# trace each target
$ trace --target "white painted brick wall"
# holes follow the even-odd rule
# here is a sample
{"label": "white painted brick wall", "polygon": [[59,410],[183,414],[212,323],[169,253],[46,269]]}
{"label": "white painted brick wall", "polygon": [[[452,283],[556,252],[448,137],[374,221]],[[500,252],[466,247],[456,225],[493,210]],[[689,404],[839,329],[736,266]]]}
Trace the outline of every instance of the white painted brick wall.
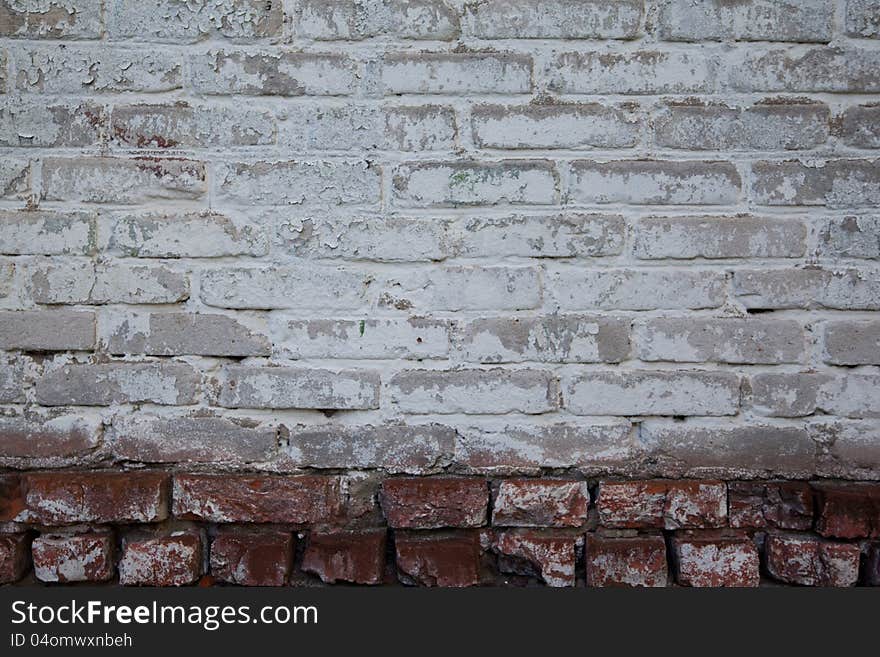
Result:
{"label": "white painted brick wall", "polygon": [[876,0],[277,0],[0,2],[0,466],[18,468],[123,463],[201,464],[208,468],[383,470],[391,473],[580,471],[591,474],[880,478],[880,7]]}

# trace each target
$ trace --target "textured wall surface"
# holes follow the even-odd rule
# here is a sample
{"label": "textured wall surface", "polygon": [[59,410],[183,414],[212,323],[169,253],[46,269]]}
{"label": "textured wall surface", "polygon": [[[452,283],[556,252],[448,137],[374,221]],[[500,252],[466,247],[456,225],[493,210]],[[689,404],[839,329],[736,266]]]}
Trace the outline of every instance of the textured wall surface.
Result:
{"label": "textured wall surface", "polygon": [[[305,495],[298,474],[329,476],[318,485],[376,505],[382,477],[467,474],[495,491],[504,477],[549,476],[582,483],[588,505],[601,478],[690,478],[817,480],[879,480],[880,471],[880,1],[860,0],[2,0],[0,9],[0,467],[10,471],[78,470],[273,473],[282,495]],[[16,474],[1,519],[31,523]],[[867,527],[846,540],[869,537],[880,528],[880,491],[870,487]],[[161,522],[168,513],[128,518],[71,514],[81,523]],[[325,515],[261,519],[256,508],[234,520],[309,525]],[[489,523],[485,505],[480,516],[430,526],[466,528]],[[337,494],[324,492],[301,503],[314,512]],[[94,536],[78,549],[106,550]],[[212,506],[196,488],[191,504]]]}

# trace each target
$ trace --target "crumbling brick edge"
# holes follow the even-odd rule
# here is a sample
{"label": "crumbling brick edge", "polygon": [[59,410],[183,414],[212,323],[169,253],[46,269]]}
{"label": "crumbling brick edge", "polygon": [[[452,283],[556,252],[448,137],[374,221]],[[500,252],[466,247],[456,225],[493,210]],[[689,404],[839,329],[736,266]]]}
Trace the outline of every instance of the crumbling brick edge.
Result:
{"label": "crumbling brick edge", "polygon": [[441,586],[694,586],[699,587],[779,585],[829,586],[880,585],[880,484],[875,482],[729,481],[703,479],[591,480],[570,478],[400,477],[357,479],[335,474],[203,474],[155,471],[78,471],[0,473],[0,583],[32,584],[86,582],[113,585],[181,586],[186,585],[318,586],[329,583]]}

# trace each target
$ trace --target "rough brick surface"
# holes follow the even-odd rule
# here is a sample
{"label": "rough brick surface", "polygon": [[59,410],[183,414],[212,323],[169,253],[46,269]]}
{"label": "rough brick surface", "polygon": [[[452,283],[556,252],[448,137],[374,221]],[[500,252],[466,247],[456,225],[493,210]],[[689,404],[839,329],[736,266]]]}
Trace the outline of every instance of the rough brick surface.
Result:
{"label": "rough brick surface", "polygon": [[821,586],[844,587],[855,585],[859,575],[860,550],[859,545],[824,541],[811,536],[787,535],[771,535],[766,539],[767,569],[773,577],[788,583],[807,586]]}
{"label": "rough brick surface", "polygon": [[[611,540],[648,539],[663,531],[797,532],[845,543],[876,543],[879,524],[869,487],[880,481],[880,58],[880,1],[870,0],[0,0],[0,524],[30,537],[110,532],[120,540],[170,518],[203,533],[206,555],[219,525],[303,534],[285,582],[370,580],[361,561],[331,564],[338,535],[388,528],[389,556],[398,532],[477,531],[479,563],[510,584],[569,583],[567,532],[601,532],[608,543],[607,582],[627,581]],[[467,568],[448,575],[435,542],[408,553],[409,582],[490,582]],[[577,585],[584,579],[583,536],[578,537]],[[313,571],[299,568],[312,538]],[[608,506],[614,483],[631,492]],[[634,579],[663,578],[653,566]]]}
{"label": "rough brick surface", "polygon": [[30,564],[29,543],[29,537],[23,533],[17,534],[0,534],[0,584],[14,583],[23,577],[27,571]]}
{"label": "rough brick surface", "polygon": [[475,586],[480,580],[480,548],[479,535],[473,533],[454,534],[412,533],[395,535],[395,545],[398,574],[403,583],[426,586],[457,587]]}
{"label": "rough brick surface", "polygon": [[597,535],[590,535],[587,539],[585,550],[586,578],[588,586],[595,587],[662,587],[667,585],[668,573],[665,542],[662,536],[653,535],[630,537],[617,537]]}
{"label": "rough brick surface", "polygon": [[32,544],[33,563],[36,577],[41,581],[65,583],[74,582],[99,582],[111,579],[115,573],[115,539],[111,533],[87,533],[72,535],[43,535],[35,539]]}
{"label": "rough brick surface", "polygon": [[697,587],[757,587],[760,579],[758,551],[751,539],[744,536],[705,535],[695,534],[674,537],[672,541],[677,572],[677,580],[681,585]]}
{"label": "rough brick surface", "polygon": [[202,572],[202,540],[198,533],[183,531],[177,531],[164,536],[128,538],[124,540],[122,557],[119,564],[119,584],[130,586],[179,586],[194,584]]}
{"label": "rough brick surface", "polygon": [[311,533],[303,558],[302,570],[316,574],[323,581],[328,583],[345,582],[360,584],[380,584],[383,580],[385,565],[386,534],[384,530],[364,530],[355,532]]}
{"label": "rough brick surface", "polygon": [[210,561],[211,575],[220,581],[249,586],[281,586],[286,583],[290,572],[293,556],[294,539],[289,532],[273,531],[259,531],[221,528],[211,543],[210,552]]}
{"label": "rough brick surface", "polygon": [[476,478],[402,478],[385,480],[381,494],[382,507],[389,525],[398,528],[426,529],[448,527],[478,527],[486,523],[489,494],[487,482]]}

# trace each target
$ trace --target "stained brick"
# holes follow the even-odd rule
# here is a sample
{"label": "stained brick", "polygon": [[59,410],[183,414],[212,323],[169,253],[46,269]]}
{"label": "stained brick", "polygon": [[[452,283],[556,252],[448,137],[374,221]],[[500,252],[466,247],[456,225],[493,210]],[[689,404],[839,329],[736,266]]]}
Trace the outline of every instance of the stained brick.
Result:
{"label": "stained brick", "polygon": [[253,530],[247,530],[235,528],[221,528],[211,544],[210,563],[212,575],[220,581],[247,586],[283,586],[287,581],[292,564],[294,540],[290,532]]}
{"label": "stained brick", "polygon": [[738,535],[727,536],[720,534],[695,534],[678,536],[672,539],[676,569],[676,579],[682,586],[703,587],[755,587],[759,585],[760,579],[758,550],[749,537]]}
{"label": "stained brick", "polygon": [[345,582],[360,584],[379,584],[383,582],[385,566],[386,532],[384,529],[349,532],[312,532],[309,537],[307,546],[303,557],[302,570],[319,575],[321,580],[328,583]]}
{"label": "stained brick", "polygon": [[202,573],[202,540],[197,532],[178,531],[164,536],[126,538],[123,543],[123,554],[119,564],[119,583],[126,586],[179,586],[194,584]]}
{"label": "stained brick", "polygon": [[648,481],[605,481],[600,484],[597,502],[600,523],[603,527],[646,529],[681,529],[721,527],[727,525],[727,486],[721,481],[680,481],[652,480]]}
{"label": "stained brick", "polygon": [[35,575],[40,581],[65,583],[76,582],[102,582],[111,579],[115,573],[115,540],[110,532],[64,535],[44,534],[33,540],[32,552]]}
{"label": "stained brick", "polygon": [[395,547],[398,576],[403,583],[425,586],[454,587],[465,587],[477,585],[480,581],[480,542],[476,532],[448,534],[422,533],[395,533]]}
{"label": "stained brick", "polygon": [[547,527],[579,527],[585,522],[590,501],[590,495],[586,482],[549,479],[508,479],[500,482],[494,494],[492,517],[492,524],[496,526]]}
{"label": "stained brick", "polygon": [[568,535],[528,530],[510,530],[497,533],[492,542],[492,548],[498,555],[499,569],[504,572],[537,577],[547,585],[553,587],[570,587],[575,585],[576,546],[576,537]]}
{"label": "stained brick", "polygon": [[645,536],[617,537],[589,534],[586,540],[585,551],[586,577],[587,585],[593,587],[663,587],[667,586],[668,574],[665,542],[662,536],[649,535]]}
{"label": "stained brick", "polygon": [[389,478],[383,483],[380,500],[389,526],[397,528],[427,529],[449,527],[477,527],[486,523],[489,492],[486,481],[478,478],[445,478]]}
{"label": "stained brick", "polygon": [[767,569],[773,577],[787,583],[808,586],[846,587],[855,585],[859,575],[860,549],[859,545],[824,541],[808,535],[789,535],[769,535],[766,540]]}

